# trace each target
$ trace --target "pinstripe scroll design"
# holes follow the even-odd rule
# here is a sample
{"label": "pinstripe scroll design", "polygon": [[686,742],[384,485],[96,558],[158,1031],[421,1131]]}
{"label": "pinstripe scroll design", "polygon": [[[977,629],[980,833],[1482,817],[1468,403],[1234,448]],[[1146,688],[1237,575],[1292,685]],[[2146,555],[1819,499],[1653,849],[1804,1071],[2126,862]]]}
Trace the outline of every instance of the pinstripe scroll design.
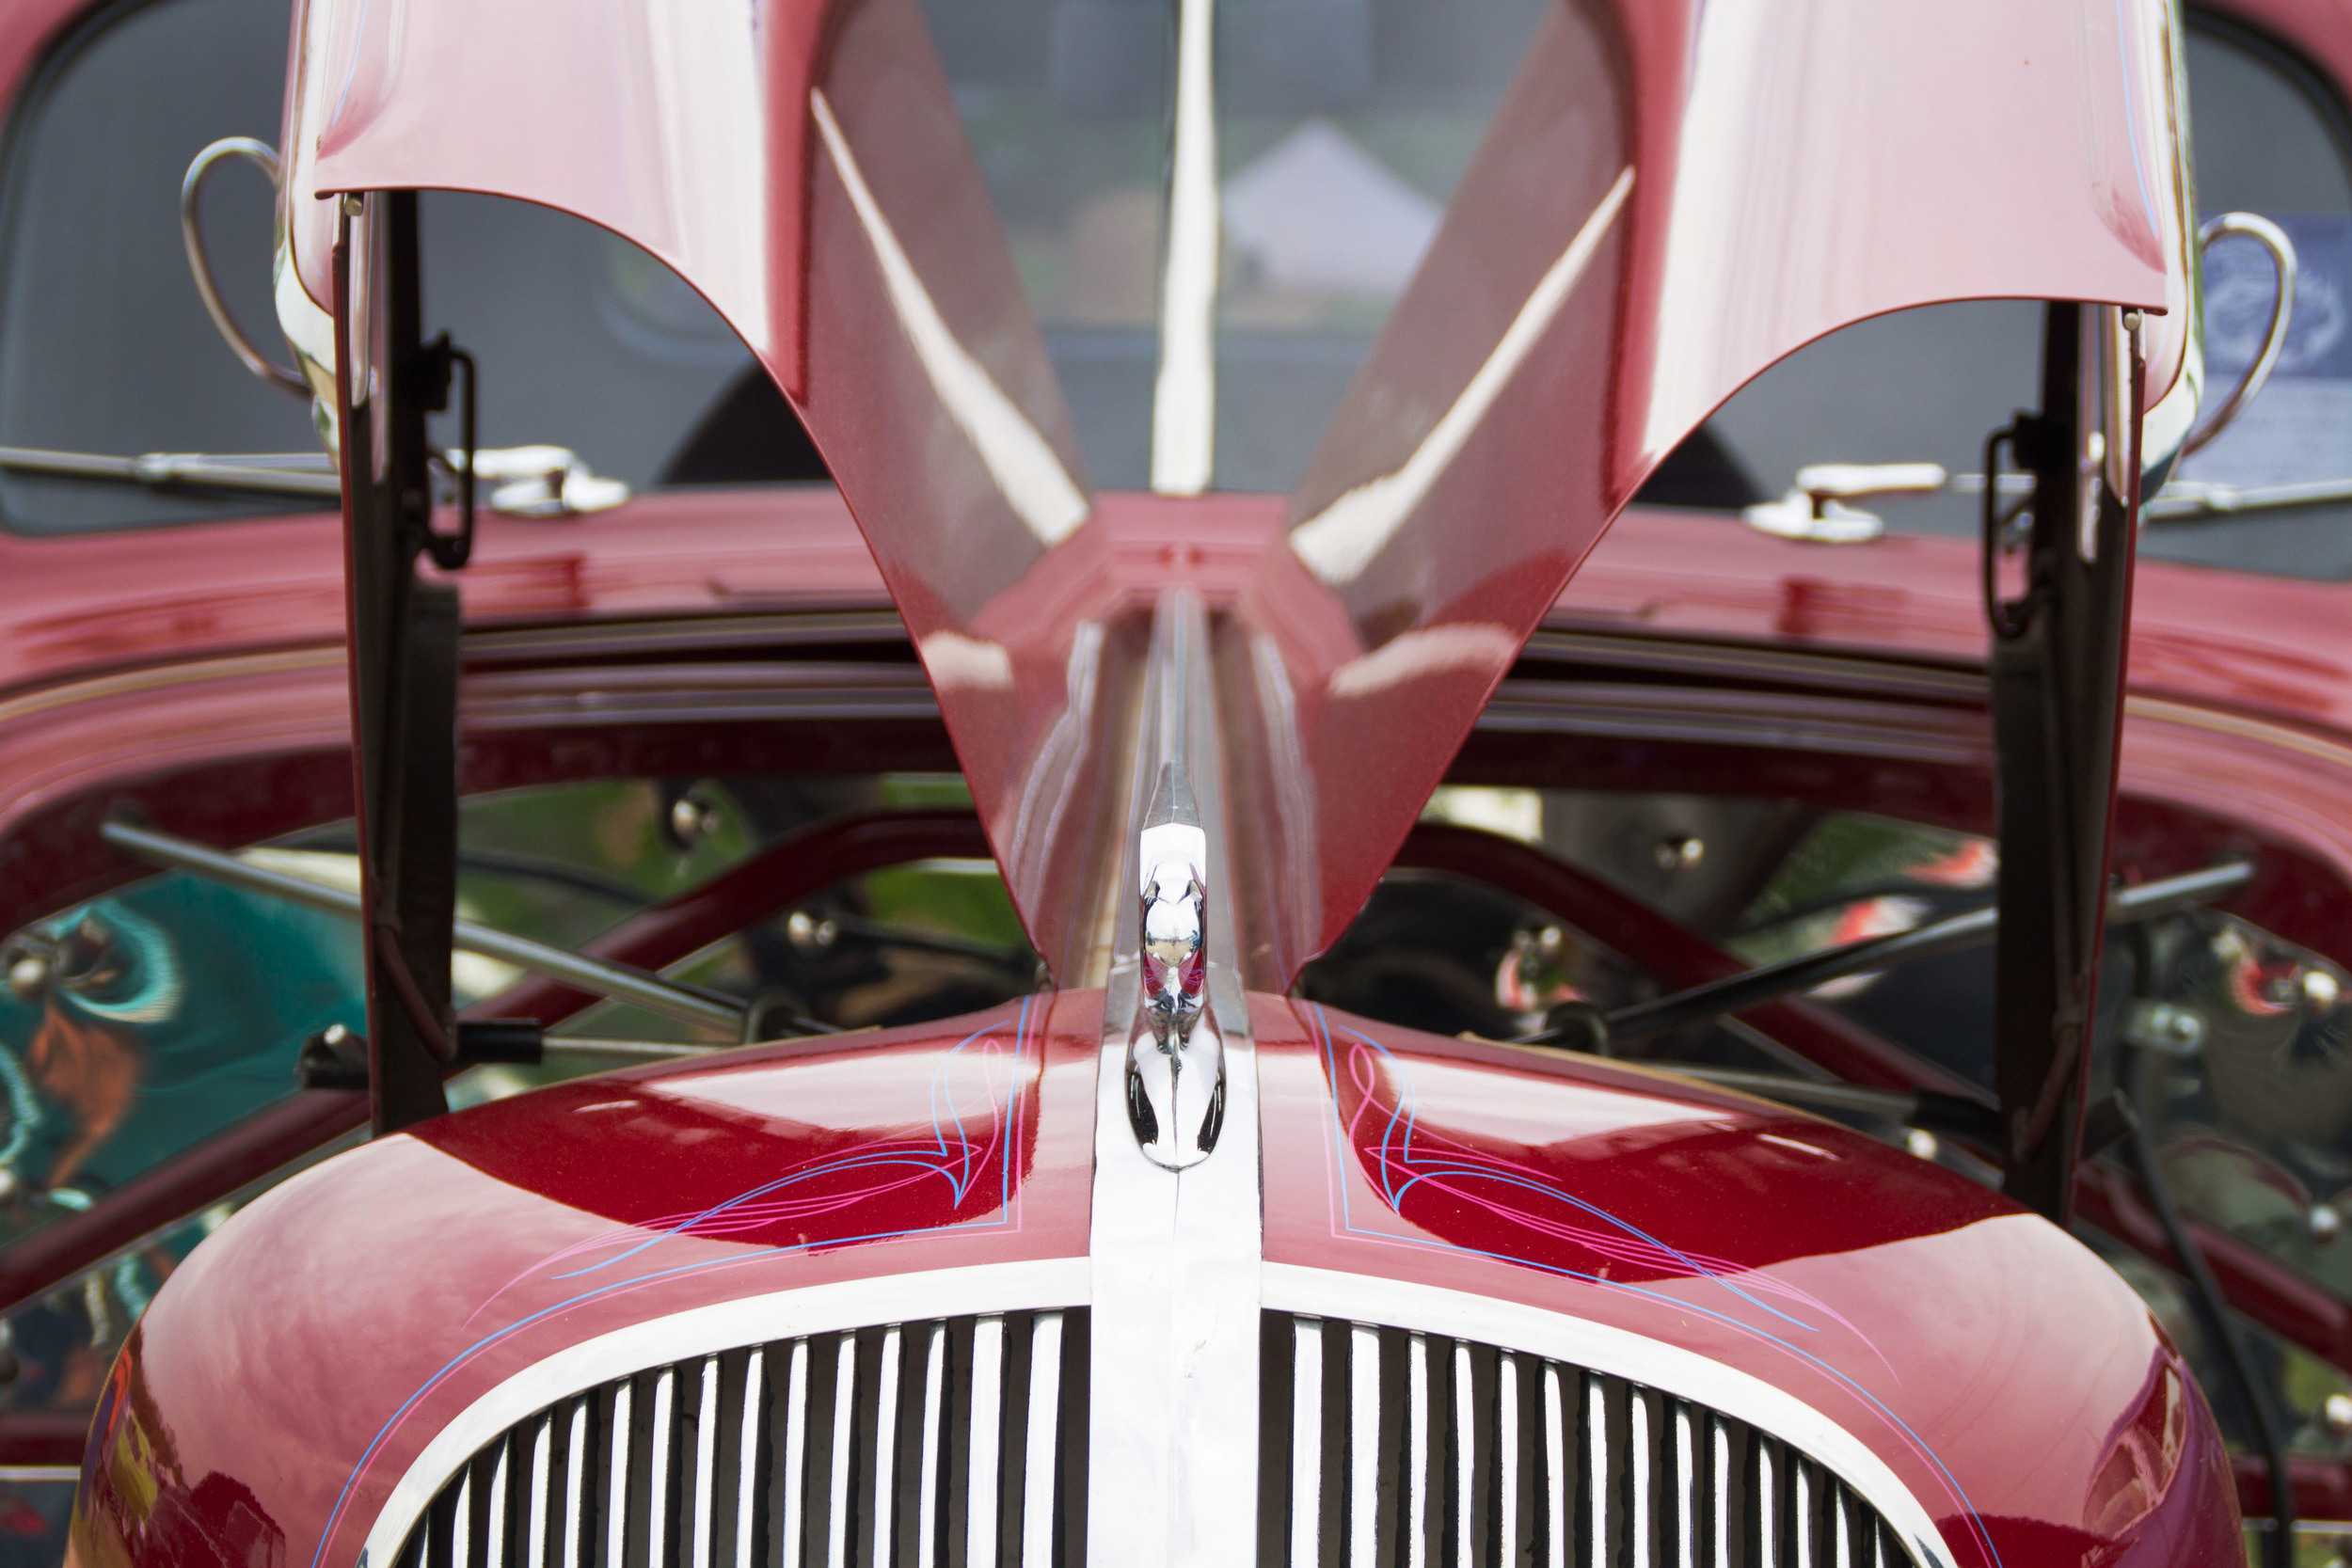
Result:
{"label": "pinstripe scroll design", "polygon": [[[359,1481],[427,1396],[485,1353],[522,1331],[589,1303],[689,1275],[765,1263],[830,1247],[952,1230],[1021,1228],[1021,1184],[1014,1170],[1037,1086],[1041,1050],[1034,1027],[1047,999],[1029,996],[1008,1020],[1000,1016],[944,1053],[926,1088],[926,1108],[911,1132],[898,1131],[787,1168],[739,1194],[699,1209],[666,1212],[571,1243],[521,1273],[489,1297],[546,1295],[532,1285],[553,1286],[559,1298],[523,1310],[474,1339],[405,1399],[361,1453],[323,1526],[310,1565],[320,1568]],[[909,1225],[873,1216],[877,1204],[934,1182],[944,1187],[952,1217]],[[684,1241],[765,1242],[715,1257],[686,1254]]]}

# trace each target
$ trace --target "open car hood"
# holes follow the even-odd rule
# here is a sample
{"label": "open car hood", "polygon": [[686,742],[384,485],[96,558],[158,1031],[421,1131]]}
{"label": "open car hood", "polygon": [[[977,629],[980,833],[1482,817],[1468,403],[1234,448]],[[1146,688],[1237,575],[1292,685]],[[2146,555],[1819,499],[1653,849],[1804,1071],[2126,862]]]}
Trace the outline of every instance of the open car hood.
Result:
{"label": "open car hood", "polygon": [[[1741,384],[1816,336],[1879,312],[1970,297],[2074,298],[2148,309],[2149,406],[2194,402],[2176,15],[2163,0],[1985,0],[1961,8],[1881,0],[1779,0],[1769,8],[1677,0],[1564,0],[1546,20],[1421,266],[1238,595],[1213,607],[1233,774],[1229,807],[1260,875],[1241,915],[1250,983],[1280,987],[1359,907],[1529,631],[1651,468]],[[794,404],[854,513],[933,682],[1008,883],[1041,955],[1067,979],[1101,948],[1103,913],[1075,894],[1110,796],[1142,643],[1136,603],[1183,572],[1184,505],[1169,501],[1168,550],[1113,549],[1077,456],[1067,411],[914,0],[750,0],[723,7],[642,0],[310,0],[301,23],[284,141],[293,282],[328,301],[338,192],[446,187],[535,201],[606,226],[669,264],[720,310]]]}

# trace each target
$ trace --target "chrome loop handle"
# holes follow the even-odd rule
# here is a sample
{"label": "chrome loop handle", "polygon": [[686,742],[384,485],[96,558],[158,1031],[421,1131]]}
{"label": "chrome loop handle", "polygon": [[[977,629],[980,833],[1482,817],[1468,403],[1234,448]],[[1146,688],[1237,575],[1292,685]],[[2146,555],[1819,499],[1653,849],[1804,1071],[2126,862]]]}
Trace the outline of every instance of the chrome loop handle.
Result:
{"label": "chrome loop handle", "polygon": [[264,142],[245,135],[217,139],[199,152],[185,172],[180,197],[180,225],[192,277],[208,315],[237,358],[254,376],[308,399],[311,394],[311,387],[299,372],[271,361],[253,345],[230,313],[215,281],[202,237],[199,198],[204,182],[215,166],[225,159],[237,158],[262,169],[276,191],[280,182],[280,164],[275,150]]}
{"label": "chrome loop handle", "polygon": [[2292,241],[2277,224],[2254,213],[2232,212],[2209,219],[2199,230],[2199,259],[2217,241],[2233,235],[2252,239],[2268,253],[2277,279],[2276,295],[2262,347],[2240,379],[2201,425],[2192,431],[2183,444],[2180,455],[2185,458],[2204,447],[2228,427],[2266,384],[2283,351],[2292,315],[2298,264]]}

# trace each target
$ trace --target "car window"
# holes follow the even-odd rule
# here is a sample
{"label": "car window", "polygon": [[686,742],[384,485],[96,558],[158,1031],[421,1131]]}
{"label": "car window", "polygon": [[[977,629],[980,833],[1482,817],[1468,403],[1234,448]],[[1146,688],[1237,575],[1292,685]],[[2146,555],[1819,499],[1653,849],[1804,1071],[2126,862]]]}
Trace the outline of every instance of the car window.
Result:
{"label": "car window", "polygon": [[[295,1061],[305,1042],[330,1025],[365,1030],[364,986],[357,927],[343,918],[175,870],[38,920],[0,945],[0,1244],[90,1207],[140,1174],[296,1090]],[[605,780],[472,796],[461,805],[459,916],[501,932],[572,950],[653,905],[685,894],[792,834],[850,813],[961,797],[960,781],[890,776],[866,779]],[[767,1023],[754,1037],[796,1032],[805,1020],[845,1030],[911,1022],[980,1008],[1033,989],[1038,968],[993,866],[953,861],[919,863],[843,881],[791,908],[768,911],[675,968],[676,975],[762,1005]],[[314,880],[353,888],[358,868],[346,822],[245,851],[250,861]],[[725,1047],[743,1035],[679,1025],[635,1010],[602,1006],[571,1021],[569,1034]],[[483,1069],[460,1078],[452,1095],[460,1104],[613,1064],[610,1059],[565,1052],[539,1069]],[[452,971],[459,1006],[500,995],[526,976],[515,964],[461,950]]]}
{"label": "car window", "polygon": [[[296,1054],[328,1023],[365,1029],[364,990],[357,928],[342,918],[176,872],[150,879],[39,922],[0,944],[0,1245],[91,1209],[134,1178],[294,1092]],[[1036,990],[1041,971],[993,863],[943,858],[863,873],[755,918],[662,972],[753,1006],[747,1030],[719,1032],[622,1005],[593,1005],[561,1024],[543,1064],[475,1066],[450,1080],[450,1103],[459,1108],[642,1059],[647,1042],[712,1050],[817,1027],[857,1031],[980,1010]],[[689,894],[766,848],[848,815],[901,808],[969,808],[961,778],[915,773],[851,778],[613,779],[493,792],[461,803],[459,915],[510,934],[573,949],[656,904]],[[249,1197],[358,1136],[355,1133],[168,1226],[0,1315],[0,1414],[87,1412],[127,1331],[180,1260]],[[348,822],[246,851],[272,868],[341,886],[357,883]],[[498,996],[527,976],[513,964],[460,951],[453,966],[458,1006]],[[0,1568],[6,1564],[7,1498],[0,1495]]]}
{"label": "car window", "polygon": [[[2296,245],[2301,269],[2288,349],[2268,387],[2228,431],[2181,467],[2180,481],[2257,485],[2352,479],[2352,146],[2343,102],[2314,74],[2244,29],[2195,18],[2187,40],[2196,201],[2203,215],[2248,210],[2278,221]],[[1756,500],[1780,494],[1804,464],[1934,462],[1958,474],[1979,470],[1986,435],[2037,402],[2041,309],[2031,304],[1981,302],[1903,312],[1844,328],[1767,371],[1710,420],[1707,431],[1754,481]],[[2328,579],[2352,578],[2352,502],[2237,516],[2152,522],[2138,546],[2143,557]],[[2207,261],[2208,409],[2234,381],[2259,347],[2275,292],[2268,257],[2254,242],[2230,238],[2213,247]],[[1978,538],[1980,502],[1972,493],[1863,501],[1893,530]]]}
{"label": "car window", "polygon": [[[106,453],[316,451],[308,402],[264,386],[238,365],[200,308],[177,227],[179,183],[192,157],[214,139],[234,134],[276,140],[287,54],[285,0],[156,0],[106,8],[54,53],[18,100],[0,150],[0,445]],[[434,193],[421,199],[429,310],[480,362],[480,436],[486,447],[550,442],[572,448],[596,471],[643,487],[663,483],[822,477],[787,407],[720,317],[675,275],[632,245],[575,219],[527,204]],[[0,469],[0,525],[14,532],[58,533],[324,508],[318,503],[215,492],[147,490]],[[229,164],[207,185],[204,226],[216,277],[232,311],[257,343],[284,358],[270,301],[272,216],[269,194],[258,172]]]}

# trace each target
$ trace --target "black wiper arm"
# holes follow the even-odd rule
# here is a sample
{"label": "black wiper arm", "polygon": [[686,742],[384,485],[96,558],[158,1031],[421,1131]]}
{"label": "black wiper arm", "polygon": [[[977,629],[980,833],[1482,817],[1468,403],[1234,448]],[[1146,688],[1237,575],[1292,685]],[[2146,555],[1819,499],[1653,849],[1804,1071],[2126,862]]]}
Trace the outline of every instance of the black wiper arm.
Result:
{"label": "black wiper arm", "polygon": [[[1963,952],[1991,943],[1997,930],[1997,907],[1989,904],[1902,931],[1824,949],[1604,1013],[1585,1009],[1522,1038],[1521,1043],[1594,1045],[1639,1039],[1731,1014],[1844,977],[1883,970],[1905,962]],[[2106,904],[2110,927],[2127,926],[2211,902],[2245,886],[2254,875],[2250,863],[2234,860],[2113,892]]]}

